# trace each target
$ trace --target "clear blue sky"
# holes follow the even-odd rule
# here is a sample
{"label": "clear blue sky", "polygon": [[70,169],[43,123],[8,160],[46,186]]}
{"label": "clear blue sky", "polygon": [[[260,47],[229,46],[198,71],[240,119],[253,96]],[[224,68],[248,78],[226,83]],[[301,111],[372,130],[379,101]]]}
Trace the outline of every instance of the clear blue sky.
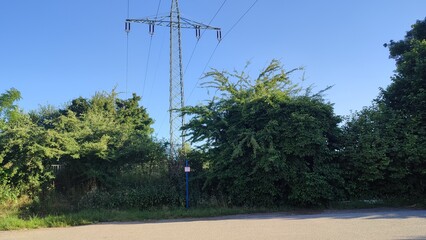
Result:
{"label": "clear blue sky", "polygon": [[[327,99],[335,105],[335,112],[341,116],[369,105],[379,92],[379,87],[386,87],[395,68],[394,61],[388,58],[388,50],[382,45],[390,40],[401,40],[415,21],[426,17],[426,0],[354,0],[350,1],[334,0],[259,0],[247,15],[230,31],[237,21],[255,0],[228,0],[210,24],[223,29],[223,35],[227,34],[212,56],[217,43],[215,32],[206,32],[195,49],[192,60],[189,59],[196,43],[194,30],[183,30],[183,60],[185,72],[186,103],[192,105],[211,98],[206,91],[197,85],[204,69],[215,68],[221,70],[240,70],[250,61],[249,72],[254,76],[273,59],[280,59],[287,69],[305,66],[305,85],[314,84],[318,91],[329,85],[335,86],[327,92]],[[148,58],[150,39],[147,25],[133,24],[129,39],[128,77],[126,81],[126,35],[124,31],[124,21],[127,17],[127,0],[78,0],[68,1],[46,0],[0,1],[0,94],[13,86],[22,92],[23,99],[18,103],[26,112],[48,104],[60,107],[65,103],[80,96],[90,98],[96,91],[111,91],[115,86],[122,99],[134,92],[143,97],[142,103],[156,122],[154,126],[158,137],[167,137],[168,125],[168,29],[157,27],[151,43],[150,57]],[[204,23],[210,22],[224,0],[180,0],[180,8],[183,16]],[[138,18],[156,15],[159,0],[130,0],[130,18]],[[167,15],[170,7],[170,0],[161,0],[159,15]],[[298,81],[301,75],[295,73],[293,80]]]}

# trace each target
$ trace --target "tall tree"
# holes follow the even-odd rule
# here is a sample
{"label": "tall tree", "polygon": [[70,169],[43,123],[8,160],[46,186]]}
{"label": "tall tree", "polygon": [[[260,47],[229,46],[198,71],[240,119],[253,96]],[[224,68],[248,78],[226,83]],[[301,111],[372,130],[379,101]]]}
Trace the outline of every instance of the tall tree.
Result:
{"label": "tall tree", "polygon": [[426,147],[426,19],[414,24],[403,40],[393,41],[385,45],[390,50],[390,57],[396,61],[396,69],[390,85],[386,88],[381,90],[379,97],[374,101],[373,106],[356,113],[344,127],[346,139],[344,153],[346,160],[347,186],[351,188],[350,192],[352,196],[363,197],[387,197],[391,196],[407,198],[420,198],[426,194]]}
{"label": "tall tree", "polygon": [[404,39],[399,41],[391,41],[388,45],[391,58],[395,59],[396,63],[396,69],[395,74],[392,78],[392,82],[386,89],[382,90],[382,94],[377,101],[394,113],[395,117],[397,137],[399,146],[394,146],[397,150],[391,151],[393,162],[398,163],[407,170],[405,175],[403,181],[407,183],[406,189],[411,195],[426,194],[426,147],[426,106],[426,18],[423,20],[418,20],[406,34]]}
{"label": "tall tree", "polygon": [[382,90],[382,95],[380,100],[384,102],[386,106],[399,111],[407,117],[417,119],[415,120],[426,122],[426,18],[422,21],[417,21],[407,33],[404,39],[399,41],[390,41],[390,43],[384,45],[389,48],[390,54],[390,58],[395,59],[397,68],[395,74],[392,78],[392,82],[386,89]]}
{"label": "tall tree", "polygon": [[324,203],[337,197],[332,185],[340,183],[339,172],[335,165],[336,141],[339,131],[337,127],[340,119],[334,115],[332,105],[324,102],[319,94],[301,94],[302,89],[290,81],[288,73],[284,71],[278,61],[274,61],[253,80],[244,73],[234,73],[215,71],[208,73],[206,77],[213,77],[213,81],[206,83],[222,94],[203,105],[186,107],[182,112],[192,115],[192,119],[184,126],[193,142],[197,142],[206,152],[209,177],[207,185],[214,188],[225,196],[228,203],[235,205],[272,205],[287,202],[304,205],[314,205]]}
{"label": "tall tree", "polygon": [[382,92],[382,96],[379,102],[383,102],[385,106],[394,112],[398,117],[400,123],[397,127],[403,130],[397,137],[403,140],[398,150],[393,153],[395,157],[395,161],[403,162],[408,171],[405,180],[408,184],[407,186],[413,194],[426,194],[426,149],[423,147],[426,146],[426,17],[423,21],[418,20],[407,33],[404,39],[396,42],[392,41],[388,44],[391,58],[395,59],[396,63],[396,72],[391,84]]}

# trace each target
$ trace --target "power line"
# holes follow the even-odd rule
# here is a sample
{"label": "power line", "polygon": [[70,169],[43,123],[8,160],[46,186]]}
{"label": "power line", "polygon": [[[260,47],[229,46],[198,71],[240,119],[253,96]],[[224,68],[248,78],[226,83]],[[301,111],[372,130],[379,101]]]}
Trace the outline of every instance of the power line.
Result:
{"label": "power line", "polygon": [[238,24],[251,10],[256,4],[259,0],[255,0],[253,3],[244,13],[234,24],[225,34],[222,39],[224,39]]}
{"label": "power line", "polygon": [[129,67],[129,38],[127,33],[126,44],[126,65],[125,74],[126,82],[125,87],[126,89],[125,88],[126,99],[128,96],[128,83]]}
{"label": "power line", "polygon": [[[142,99],[144,96],[145,91],[146,87],[146,84],[148,72],[150,59],[152,44],[152,40],[154,32],[153,26],[151,26],[150,25],[150,36],[151,34],[149,45],[147,60],[146,64],[145,75],[143,83],[142,94]],[[159,0],[159,2],[157,8],[155,19],[157,19],[161,3],[161,0]],[[152,30],[151,28],[152,27]]]}
{"label": "power line", "polygon": [[[251,10],[256,4],[259,0],[255,0],[253,3],[240,17],[231,27],[225,34],[222,38],[223,41],[225,37],[229,35],[229,34],[239,23]],[[210,56],[206,64],[203,69],[202,73],[198,79],[196,83],[190,93],[188,97],[188,98],[191,97],[202,76],[204,75],[205,71],[207,68],[217,49],[222,41],[219,41]]]}
{"label": "power line", "polygon": [[130,13],[130,0],[128,0],[127,3],[127,16],[129,19]]}
{"label": "power line", "polygon": [[159,0],[159,2],[157,8],[155,20],[158,16],[158,15],[161,3],[161,0]]}
{"label": "power line", "polygon": [[[199,41],[199,39],[197,39],[197,41],[193,49],[188,62],[186,65],[185,69],[184,74],[185,75],[193,57],[196,49],[198,45]],[[228,0],[224,0],[219,8],[209,22],[208,25],[212,24],[211,23],[216,17],[223,7],[227,1]],[[204,29],[200,36],[200,39],[203,36],[207,29]]]}
{"label": "power line", "polygon": [[150,96],[152,96],[153,91],[155,84],[154,84],[156,81],[158,76],[157,76],[160,64],[163,54],[162,54],[164,49],[165,35],[164,35],[161,41],[161,42],[158,54],[156,54],[158,57],[156,61],[155,67],[153,68],[154,70],[153,76],[151,80],[151,85],[149,89],[149,93],[146,95],[145,104],[148,104],[148,100],[149,102],[151,100]]}
{"label": "power line", "polygon": [[143,83],[142,94],[142,98],[144,97],[144,93],[145,91],[147,78],[149,65],[150,58],[151,52],[152,40],[153,36],[151,34],[149,45],[148,54],[146,63],[145,74]]}
{"label": "power line", "polygon": [[[210,21],[208,25],[212,24],[211,23],[216,17],[223,7],[224,5],[227,1],[228,0],[224,0],[219,8],[216,12],[215,14]],[[204,31],[205,33],[205,30]]]}

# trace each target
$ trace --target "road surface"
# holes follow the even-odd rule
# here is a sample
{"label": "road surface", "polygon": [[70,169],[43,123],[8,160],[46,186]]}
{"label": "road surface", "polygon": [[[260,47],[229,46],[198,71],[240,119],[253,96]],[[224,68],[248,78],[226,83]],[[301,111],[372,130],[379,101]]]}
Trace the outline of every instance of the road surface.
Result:
{"label": "road surface", "polygon": [[371,239],[379,240],[383,239],[408,240],[415,240],[426,239],[426,210],[410,210],[374,209],[373,210],[331,211],[315,214],[295,214],[283,213],[240,215],[235,216],[201,219],[190,219],[149,222],[107,223],[75,227],[12,231],[0,232],[0,240],[117,240],[121,239],[128,240],[163,240],[167,239],[180,240],[214,240],[218,239],[235,240],[290,239],[294,240],[305,239],[326,239],[330,240]]}

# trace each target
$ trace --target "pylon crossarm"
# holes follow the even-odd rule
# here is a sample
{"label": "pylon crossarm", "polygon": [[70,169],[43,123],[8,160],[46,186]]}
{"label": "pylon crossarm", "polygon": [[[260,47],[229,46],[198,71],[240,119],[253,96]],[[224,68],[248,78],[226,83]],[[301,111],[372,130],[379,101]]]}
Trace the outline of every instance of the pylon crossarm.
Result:
{"label": "pylon crossarm", "polygon": [[197,28],[202,29],[215,30],[220,31],[221,29],[222,28],[215,27],[198,22],[185,18],[181,17],[181,27],[184,28]]}
{"label": "pylon crossarm", "polygon": [[[170,27],[170,23],[174,25],[178,23],[177,21],[170,21],[170,16],[163,16],[161,17],[150,18],[132,19],[126,19],[126,22],[130,23],[131,22],[135,23],[154,24],[154,25]],[[180,22],[181,28],[189,28],[193,29],[197,28],[202,29],[213,30],[220,31],[221,29],[222,28],[215,27],[198,22],[185,18],[181,17],[180,19],[181,21]]]}

